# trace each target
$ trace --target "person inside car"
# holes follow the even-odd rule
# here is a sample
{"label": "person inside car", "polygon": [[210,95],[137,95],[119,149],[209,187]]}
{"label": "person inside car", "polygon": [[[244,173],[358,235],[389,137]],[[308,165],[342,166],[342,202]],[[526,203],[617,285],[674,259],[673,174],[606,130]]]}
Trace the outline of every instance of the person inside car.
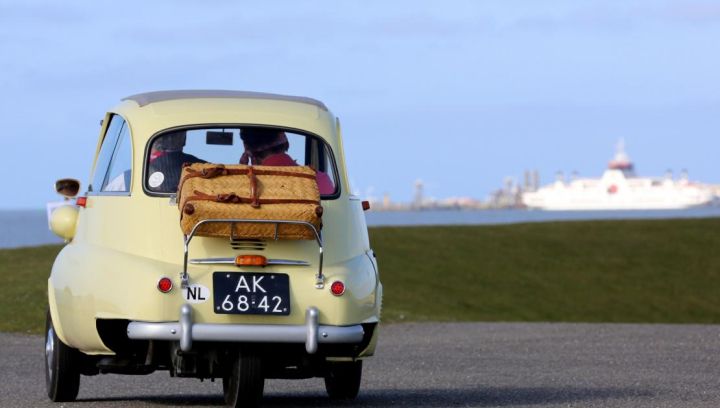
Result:
{"label": "person inside car", "polygon": [[[240,164],[264,165],[265,166],[298,166],[297,162],[286,152],[289,150],[289,143],[285,132],[277,129],[259,128],[244,128],[241,133],[241,139],[243,140],[245,151],[240,159]],[[327,173],[320,171],[316,171],[316,178],[320,194],[322,195],[333,194],[335,191],[335,186]]]}
{"label": "person inside car", "polygon": [[186,131],[174,131],[176,132],[167,133],[157,138],[153,143],[151,149],[148,175],[148,185],[152,191],[165,192],[172,192],[176,191],[179,183],[182,167],[184,163],[206,163],[206,161],[182,151],[186,143]]}

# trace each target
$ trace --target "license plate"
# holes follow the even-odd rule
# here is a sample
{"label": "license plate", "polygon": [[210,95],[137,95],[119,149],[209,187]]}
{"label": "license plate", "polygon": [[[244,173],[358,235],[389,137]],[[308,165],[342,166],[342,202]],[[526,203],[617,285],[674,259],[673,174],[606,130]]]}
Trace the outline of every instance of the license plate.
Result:
{"label": "license plate", "polygon": [[289,279],[287,274],[265,273],[213,272],[213,293],[215,314],[251,314],[274,315],[290,315]]}

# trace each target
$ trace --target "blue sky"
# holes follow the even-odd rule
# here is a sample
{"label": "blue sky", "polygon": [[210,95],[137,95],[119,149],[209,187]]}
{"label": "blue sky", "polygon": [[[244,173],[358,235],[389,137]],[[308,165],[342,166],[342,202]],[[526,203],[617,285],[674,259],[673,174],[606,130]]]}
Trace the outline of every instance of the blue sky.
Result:
{"label": "blue sky", "polygon": [[51,186],[56,178],[75,177],[87,182],[101,116],[124,96],[145,91],[168,89],[237,89],[309,96],[322,100],[341,118],[353,187],[366,197],[389,193],[394,200],[411,200],[414,180],[423,179],[428,197],[468,196],[483,199],[508,175],[521,179],[524,169],[537,169],[544,183],[552,180],[556,171],[577,171],[584,176],[599,176],[613,154],[617,140],[623,138],[640,175],[661,175],[668,169],[689,169],[690,179],[720,184],[720,3],[700,1],[396,1],[255,1],[145,1],[104,2],[92,1],[0,1],[0,140],[8,190],[0,208],[42,208],[45,202],[56,198]]}

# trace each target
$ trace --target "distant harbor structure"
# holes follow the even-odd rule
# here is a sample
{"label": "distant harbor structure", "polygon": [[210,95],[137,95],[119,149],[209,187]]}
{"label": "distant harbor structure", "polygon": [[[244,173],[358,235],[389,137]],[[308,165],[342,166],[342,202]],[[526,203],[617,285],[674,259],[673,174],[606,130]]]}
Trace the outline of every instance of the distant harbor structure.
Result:
{"label": "distant harbor structure", "polygon": [[394,202],[391,199],[390,194],[384,193],[381,201],[371,201],[371,209],[378,211],[396,211],[419,210],[450,210],[467,209],[472,210],[488,208],[487,203],[470,197],[452,197],[439,200],[425,195],[425,184],[423,180],[417,179],[414,183],[414,192],[412,201],[408,203]]}
{"label": "distant harbor structure", "polygon": [[423,194],[424,184],[422,180],[418,179],[415,183],[415,194],[412,206],[416,209],[419,209],[423,207]]}
{"label": "distant harbor structure", "polygon": [[515,208],[523,208],[525,207],[522,201],[523,194],[535,191],[539,188],[540,180],[539,172],[536,170],[531,171],[525,170],[522,185],[518,184],[513,177],[505,177],[503,181],[503,187],[491,193],[486,203],[485,207],[494,209]]}

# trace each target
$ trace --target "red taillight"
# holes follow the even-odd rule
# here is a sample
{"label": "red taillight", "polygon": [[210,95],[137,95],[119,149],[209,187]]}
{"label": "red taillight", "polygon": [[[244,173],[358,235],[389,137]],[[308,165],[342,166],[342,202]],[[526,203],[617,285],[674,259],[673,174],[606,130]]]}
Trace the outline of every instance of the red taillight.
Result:
{"label": "red taillight", "polygon": [[162,293],[166,293],[173,289],[173,283],[171,279],[167,277],[162,277],[158,282],[157,286],[158,290],[162,292]]}
{"label": "red taillight", "polygon": [[362,201],[362,207],[364,211],[366,211],[370,209],[370,202],[368,201]]}
{"label": "red taillight", "polygon": [[235,262],[236,266],[267,266],[267,261],[266,257],[259,255],[240,255],[235,258]]}
{"label": "red taillight", "polygon": [[332,294],[336,296],[340,296],[344,294],[345,290],[345,286],[343,282],[339,281],[334,281],[336,282],[333,282],[330,288]]}
{"label": "red taillight", "polygon": [[81,197],[77,197],[76,200],[76,205],[80,207],[86,207],[87,199],[87,197],[83,197],[85,196]]}

